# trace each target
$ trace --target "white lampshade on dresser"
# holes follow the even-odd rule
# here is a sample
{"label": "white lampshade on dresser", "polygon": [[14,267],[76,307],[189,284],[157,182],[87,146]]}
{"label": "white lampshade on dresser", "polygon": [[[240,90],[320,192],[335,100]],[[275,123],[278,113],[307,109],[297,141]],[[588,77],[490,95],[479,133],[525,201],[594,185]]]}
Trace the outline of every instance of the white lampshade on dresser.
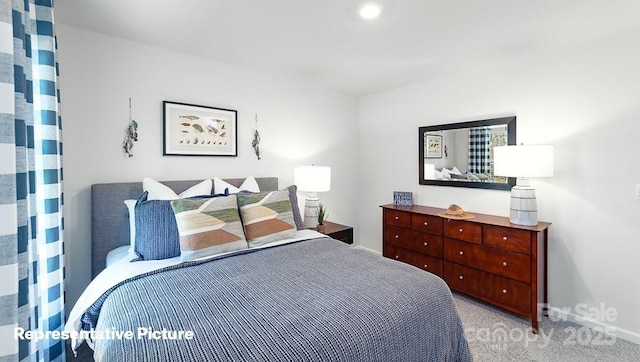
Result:
{"label": "white lampshade on dresser", "polygon": [[318,224],[317,217],[320,204],[317,192],[323,192],[330,191],[331,177],[331,168],[324,166],[297,166],[294,170],[294,182],[297,186],[298,190],[308,192],[307,196],[305,199],[304,224],[306,228],[315,228]]}
{"label": "white lampshade on dresser", "polygon": [[517,146],[503,146],[494,148],[494,175],[498,176],[517,177],[516,185],[511,189],[510,212],[510,223],[519,225],[534,226],[538,224],[537,211],[537,204],[535,190],[530,184],[529,178],[538,177],[549,177],[553,176],[554,166],[554,153],[553,146],[549,145],[521,145]]}

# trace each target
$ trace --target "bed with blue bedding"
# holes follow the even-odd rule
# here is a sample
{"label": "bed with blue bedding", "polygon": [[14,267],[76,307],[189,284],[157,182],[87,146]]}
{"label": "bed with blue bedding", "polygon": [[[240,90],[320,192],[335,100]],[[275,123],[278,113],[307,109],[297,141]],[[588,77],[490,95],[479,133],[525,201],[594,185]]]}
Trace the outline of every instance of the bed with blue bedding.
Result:
{"label": "bed with blue bedding", "polygon": [[[189,260],[172,259],[117,263],[100,272],[75,306],[67,323],[67,331],[85,331],[86,340],[93,348],[95,361],[470,361],[471,357],[463,329],[449,288],[439,277],[411,266],[388,259],[366,249],[353,247],[310,230],[297,230],[287,238],[252,247]],[[74,349],[85,338],[73,339]]]}

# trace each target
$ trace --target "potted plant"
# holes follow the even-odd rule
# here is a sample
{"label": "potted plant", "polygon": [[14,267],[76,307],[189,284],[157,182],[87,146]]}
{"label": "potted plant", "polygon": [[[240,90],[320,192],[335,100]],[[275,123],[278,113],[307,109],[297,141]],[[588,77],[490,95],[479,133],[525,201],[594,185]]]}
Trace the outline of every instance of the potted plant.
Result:
{"label": "potted plant", "polygon": [[317,226],[317,231],[321,233],[325,233],[326,227],[324,224],[326,220],[328,215],[326,207],[324,205],[320,204],[317,216],[318,225]]}

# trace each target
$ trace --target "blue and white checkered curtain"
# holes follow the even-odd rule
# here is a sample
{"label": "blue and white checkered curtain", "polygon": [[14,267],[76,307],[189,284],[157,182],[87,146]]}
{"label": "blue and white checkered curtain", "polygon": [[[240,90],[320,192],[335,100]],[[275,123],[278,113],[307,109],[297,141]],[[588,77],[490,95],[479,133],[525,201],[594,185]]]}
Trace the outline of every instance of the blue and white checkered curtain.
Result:
{"label": "blue and white checkered curtain", "polygon": [[2,280],[0,284],[0,361],[65,361],[65,341],[49,338],[38,341],[16,338],[21,329],[45,333],[62,330],[64,321],[64,278],[62,160],[61,119],[59,115],[59,93],[57,83],[58,74],[52,0],[0,0],[0,222],[0,273]]}
{"label": "blue and white checkered curtain", "polygon": [[469,134],[469,150],[468,155],[469,163],[468,167],[470,172],[475,173],[483,173],[489,175],[491,174],[491,166],[492,162],[491,151],[491,129],[484,127],[480,127],[478,128],[471,128]]}

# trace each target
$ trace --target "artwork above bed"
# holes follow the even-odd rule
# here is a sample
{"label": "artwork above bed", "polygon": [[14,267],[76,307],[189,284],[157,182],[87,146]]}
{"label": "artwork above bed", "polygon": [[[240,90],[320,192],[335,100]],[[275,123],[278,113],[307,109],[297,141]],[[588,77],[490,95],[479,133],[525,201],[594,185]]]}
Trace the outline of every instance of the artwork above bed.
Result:
{"label": "artwork above bed", "polygon": [[237,111],[228,109],[165,101],[163,105],[164,124],[163,131],[163,155],[213,156],[237,156],[237,140],[238,136],[237,125]]}

